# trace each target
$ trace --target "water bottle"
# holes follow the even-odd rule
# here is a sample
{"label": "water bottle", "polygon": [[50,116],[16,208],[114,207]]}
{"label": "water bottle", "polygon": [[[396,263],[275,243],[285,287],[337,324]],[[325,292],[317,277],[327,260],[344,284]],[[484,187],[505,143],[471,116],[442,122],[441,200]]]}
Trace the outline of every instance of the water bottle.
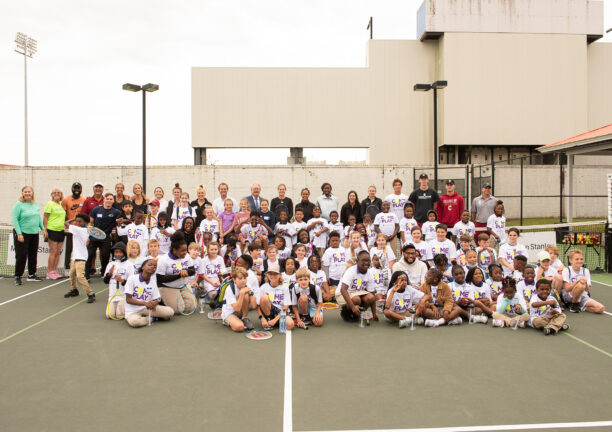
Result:
{"label": "water bottle", "polygon": [[204,314],[205,310],[205,303],[204,298],[200,297],[199,300],[199,312],[200,314]]}
{"label": "water bottle", "polygon": [[286,334],[286,314],[285,310],[283,310],[280,315],[279,329],[279,333],[282,334]]}

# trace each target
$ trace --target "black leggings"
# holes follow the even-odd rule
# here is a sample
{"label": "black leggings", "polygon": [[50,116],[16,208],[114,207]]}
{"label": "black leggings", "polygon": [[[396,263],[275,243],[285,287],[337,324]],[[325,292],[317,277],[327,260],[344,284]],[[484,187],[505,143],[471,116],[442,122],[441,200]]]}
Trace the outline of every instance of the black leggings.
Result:
{"label": "black leggings", "polygon": [[20,278],[23,274],[27,260],[28,268],[28,275],[35,275],[37,267],[37,257],[39,242],[39,234],[32,234],[22,233],[24,241],[20,243],[17,238],[17,234],[15,230],[13,230],[13,237],[14,241],[16,262],[14,275]]}

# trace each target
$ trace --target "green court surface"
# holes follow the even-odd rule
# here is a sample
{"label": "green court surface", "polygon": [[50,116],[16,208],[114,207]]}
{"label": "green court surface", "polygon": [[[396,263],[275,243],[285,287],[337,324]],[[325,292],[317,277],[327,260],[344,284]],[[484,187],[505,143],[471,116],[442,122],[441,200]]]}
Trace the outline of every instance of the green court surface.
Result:
{"label": "green court surface", "polygon": [[[98,278],[91,279],[99,301],[86,305],[84,294],[75,299],[63,299],[69,282],[46,281],[15,287],[11,278],[0,280],[0,354],[2,359],[0,407],[0,431],[60,430],[67,431],[151,430],[284,431],[398,430],[460,431],[493,430],[611,430],[612,316],[569,313],[570,332],[548,337],[533,329],[498,329],[480,324],[453,327],[401,329],[382,321],[364,329],[342,321],[337,310],[326,311],[324,328],[298,329],[283,337],[275,330],[272,340],[251,341],[203,315],[180,316],[139,329],[105,319],[106,287]],[[608,306],[612,305],[612,288],[594,282],[592,296]]]}

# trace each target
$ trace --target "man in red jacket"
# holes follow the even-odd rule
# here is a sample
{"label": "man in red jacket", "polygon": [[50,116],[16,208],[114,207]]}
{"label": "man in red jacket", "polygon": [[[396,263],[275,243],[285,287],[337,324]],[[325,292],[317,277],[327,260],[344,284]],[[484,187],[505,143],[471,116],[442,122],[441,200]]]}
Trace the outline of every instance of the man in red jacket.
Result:
{"label": "man in red jacket", "polygon": [[[463,197],[455,192],[455,183],[453,179],[448,179],[445,186],[447,192],[440,197],[440,201],[438,204],[438,222],[445,224],[451,229],[455,224],[461,220],[461,214],[465,207],[464,201]],[[446,237],[450,238],[450,230]]]}
{"label": "man in red jacket", "polygon": [[82,212],[89,215],[94,208],[104,203],[104,198],[103,194],[104,190],[104,186],[99,182],[95,182],[93,188],[93,196],[87,198],[83,203]]}

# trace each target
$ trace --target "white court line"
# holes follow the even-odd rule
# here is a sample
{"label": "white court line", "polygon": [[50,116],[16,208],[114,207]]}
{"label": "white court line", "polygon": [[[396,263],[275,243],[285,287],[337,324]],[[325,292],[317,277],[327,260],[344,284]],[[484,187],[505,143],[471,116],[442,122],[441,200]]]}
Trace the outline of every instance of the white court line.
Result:
{"label": "white court line", "polygon": [[369,430],[344,430],[336,432],[468,432],[491,431],[521,430],[532,429],[553,429],[576,428],[605,427],[612,426],[612,421],[597,421],[595,422],[583,422],[561,423],[520,424],[510,425],[473,426],[459,427],[425,428],[397,429]]}
{"label": "white court line", "polygon": [[69,281],[69,279],[65,279],[63,280],[50,285],[31,292],[22,295],[6,301],[1,303],[0,302],[0,306],[7,304],[35,293],[46,290],[47,289],[62,283],[65,282]]}
{"label": "white court line", "polygon": [[608,287],[612,287],[612,285],[604,283],[605,282],[601,282],[594,279],[592,279],[592,284],[593,282],[595,283],[603,285]]}
{"label": "white court line", "polygon": [[285,354],[285,367],[284,390],[284,402],[283,425],[283,432],[293,432],[292,411],[292,355],[291,340],[292,331],[287,331],[286,335]]}

